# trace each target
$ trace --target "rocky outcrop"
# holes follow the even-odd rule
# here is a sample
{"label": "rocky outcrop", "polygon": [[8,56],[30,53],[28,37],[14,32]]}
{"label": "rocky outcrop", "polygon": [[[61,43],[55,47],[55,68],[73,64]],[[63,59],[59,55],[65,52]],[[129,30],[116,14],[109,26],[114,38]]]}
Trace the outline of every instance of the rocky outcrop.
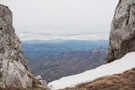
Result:
{"label": "rocky outcrop", "polygon": [[15,33],[15,31],[12,25],[13,20],[12,22],[13,15],[9,8],[3,5],[0,5],[0,86],[5,88],[8,87],[12,87],[12,86],[16,87],[29,88],[34,88],[32,87],[39,88],[43,88],[43,89],[47,87],[46,82],[41,79],[38,78],[33,76],[30,72],[28,66],[28,61],[22,50],[21,43],[21,42],[18,37]]}
{"label": "rocky outcrop", "polygon": [[113,61],[122,57],[126,54],[130,52],[131,52],[135,51],[135,0],[119,0],[119,2],[116,8],[114,17],[112,22],[110,35],[109,48],[108,56],[106,60],[106,63],[108,63]]}

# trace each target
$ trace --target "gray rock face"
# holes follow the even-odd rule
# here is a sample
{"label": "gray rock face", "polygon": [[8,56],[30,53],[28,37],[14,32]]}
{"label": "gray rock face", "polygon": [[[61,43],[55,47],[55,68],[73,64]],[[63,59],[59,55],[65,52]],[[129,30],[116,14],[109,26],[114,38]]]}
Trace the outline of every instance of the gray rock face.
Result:
{"label": "gray rock face", "polygon": [[[47,86],[45,81],[42,81],[42,79],[39,80],[36,78],[29,72],[28,63],[27,57],[25,56],[22,50],[21,43],[21,42],[18,37],[15,33],[15,31],[12,25],[12,21],[13,15],[9,8],[3,5],[0,5],[0,86],[5,87],[12,87],[10,86],[26,88],[31,88],[35,87],[35,88],[39,87],[42,88],[46,88]],[[39,83],[36,83],[37,82]]]}
{"label": "gray rock face", "polygon": [[0,5],[0,59],[3,60],[17,60],[21,61],[21,62],[27,69],[28,71],[28,63],[27,59],[22,50],[21,46],[21,42],[18,37],[15,33],[15,31],[12,25],[12,19],[13,15],[11,11],[6,7],[2,5]]}
{"label": "gray rock face", "polygon": [[106,62],[108,63],[113,61],[122,57],[126,54],[130,52],[131,52],[135,51],[135,0],[119,0],[119,2],[116,8],[114,17],[112,23],[110,35],[109,47],[109,51],[108,56]]}

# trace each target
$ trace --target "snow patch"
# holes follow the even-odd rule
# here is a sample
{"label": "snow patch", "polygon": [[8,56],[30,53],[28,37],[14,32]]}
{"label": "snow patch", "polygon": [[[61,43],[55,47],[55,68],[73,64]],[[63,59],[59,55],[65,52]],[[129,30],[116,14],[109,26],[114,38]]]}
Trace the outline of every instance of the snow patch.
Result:
{"label": "snow patch", "polygon": [[107,64],[105,64],[95,69],[86,71],[80,74],[70,76],[64,77],[60,79],[49,83],[48,85],[51,90],[57,90],[62,89],[68,87],[74,87],[74,86],[82,83],[89,82],[97,78],[102,77],[108,75],[110,75],[122,73],[125,71],[129,70],[133,68],[135,68],[135,52],[130,52],[132,53],[129,53],[122,58],[111,63]]}

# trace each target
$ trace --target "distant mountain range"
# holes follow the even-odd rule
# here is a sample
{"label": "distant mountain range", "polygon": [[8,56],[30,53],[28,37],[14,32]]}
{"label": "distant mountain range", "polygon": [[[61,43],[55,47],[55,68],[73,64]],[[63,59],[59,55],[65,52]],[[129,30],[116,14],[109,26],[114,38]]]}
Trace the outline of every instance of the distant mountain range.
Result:
{"label": "distant mountain range", "polygon": [[[107,47],[103,47],[101,48],[100,48],[87,51],[80,51],[68,52],[64,52],[52,54],[45,54],[37,57],[33,59],[29,60],[30,68],[33,74],[36,75],[40,74],[44,79],[48,82],[55,80],[56,80],[65,76],[72,75],[84,72],[84,71],[92,69],[97,67],[98,66],[103,64],[107,54]],[[94,45],[96,43],[91,44]],[[98,45],[97,46],[98,48]],[[96,46],[95,47],[93,46],[95,48]]]}
{"label": "distant mountain range", "polygon": [[90,50],[104,46],[107,46],[108,44],[108,40],[99,40],[95,41],[85,40],[46,40],[48,41],[40,40],[29,40],[27,41],[22,41],[22,47],[25,54],[28,58],[29,59],[31,59],[44,54],[50,54],[63,52],[78,51],[86,51]]}

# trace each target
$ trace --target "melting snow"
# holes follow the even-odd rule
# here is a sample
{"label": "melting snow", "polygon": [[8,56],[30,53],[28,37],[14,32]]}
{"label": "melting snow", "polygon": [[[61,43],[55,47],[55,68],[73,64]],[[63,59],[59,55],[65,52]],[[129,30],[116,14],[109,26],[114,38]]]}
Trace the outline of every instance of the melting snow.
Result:
{"label": "melting snow", "polygon": [[86,71],[80,74],[70,76],[64,77],[58,80],[51,82],[48,84],[50,89],[53,90],[57,90],[62,89],[68,87],[74,87],[74,86],[82,83],[89,82],[97,78],[102,77],[108,75],[110,75],[122,73],[125,71],[129,70],[133,68],[135,68],[135,52],[132,52],[126,55],[122,58],[111,63],[107,64],[105,64],[95,69]]}

